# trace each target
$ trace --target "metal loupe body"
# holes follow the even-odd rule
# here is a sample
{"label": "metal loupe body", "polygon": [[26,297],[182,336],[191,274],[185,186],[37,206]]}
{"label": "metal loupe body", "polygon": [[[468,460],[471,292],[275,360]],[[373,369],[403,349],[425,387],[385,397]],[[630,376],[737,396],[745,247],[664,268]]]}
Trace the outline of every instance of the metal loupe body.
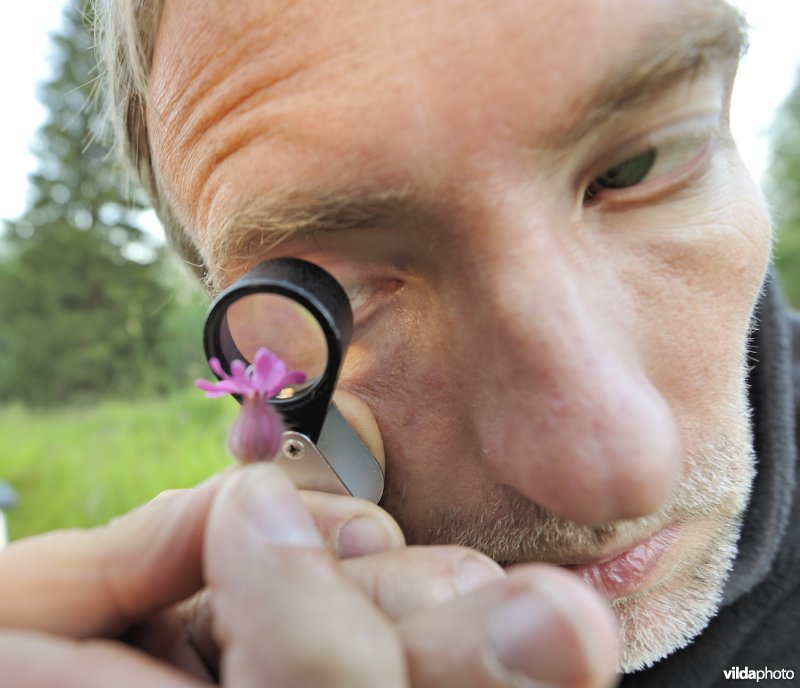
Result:
{"label": "metal loupe body", "polygon": [[284,389],[270,402],[282,416],[288,429],[283,435],[282,448],[277,461],[300,488],[352,495],[377,502],[383,492],[383,474],[376,460],[351,428],[331,400],[352,334],[353,316],[346,293],[336,280],[319,266],[295,258],[278,258],[260,263],[218,296],[209,308],[204,329],[204,347],[207,358],[217,357],[226,372],[235,358],[250,364],[258,348],[264,346],[285,361],[289,369],[303,370],[308,378],[304,384]]}

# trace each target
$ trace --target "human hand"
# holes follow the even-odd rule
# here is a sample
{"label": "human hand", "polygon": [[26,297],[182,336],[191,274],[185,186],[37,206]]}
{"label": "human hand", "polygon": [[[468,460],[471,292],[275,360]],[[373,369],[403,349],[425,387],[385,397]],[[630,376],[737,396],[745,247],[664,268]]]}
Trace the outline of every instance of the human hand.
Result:
{"label": "human hand", "polygon": [[[404,548],[338,562],[331,552],[299,494],[278,468],[268,465],[250,466],[224,485],[209,514],[205,558],[214,634],[222,649],[221,678],[225,686],[261,685],[266,677],[281,686],[460,686],[489,687],[529,685],[603,686],[613,681],[615,654],[613,625],[605,606],[576,578],[551,566],[520,566],[506,576],[480,555],[458,547]],[[459,589],[458,566],[467,562],[473,576]]]}
{"label": "human hand", "polygon": [[[190,490],[166,494],[103,530],[54,534],[17,544],[0,556],[0,624],[77,638],[113,635],[146,620],[136,639],[182,672],[119,643],[97,640],[79,643],[52,636],[9,631],[0,635],[0,667],[17,688],[43,684],[114,685],[190,686],[210,676],[201,660],[213,661],[214,643],[222,644],[222,682],[236,688],[260,682],[267,675],[286,685],[525,686],[501,664],[499,656],[517,659],[516,668],[555,685],[606,686],[614,665],[613,630],[605,608],[576,579],[551,567],[522,566],[507,576],[481,555],[458,547],[406,548],[389,514],[357,500],[307,492],[303,500],[276,467],[255,466]],[[187,607],[169,607],[199,589],[206,579],[211,588]],[[187,608],[196,612],[185,627]],[[492,633],[502,645],[492,646]],[[190,628],[193,642],[185,642]]]}
{"label": "human hand", "polygon": [[123,644],[102,638],[111,638],[195,593],[202,585],[201,556],[206,518],[212,500],[224,478],[218,476],[195,489],[171,491],[102,528],[56,532],[16,542],[0,553],[0,630],[0,688],[32,688],[42,686],[118,686],[172,688],[199,685],[191,676],[203,676],[204,668],[196,655],[173,637],[163,652],[168,653],[180,672]]}

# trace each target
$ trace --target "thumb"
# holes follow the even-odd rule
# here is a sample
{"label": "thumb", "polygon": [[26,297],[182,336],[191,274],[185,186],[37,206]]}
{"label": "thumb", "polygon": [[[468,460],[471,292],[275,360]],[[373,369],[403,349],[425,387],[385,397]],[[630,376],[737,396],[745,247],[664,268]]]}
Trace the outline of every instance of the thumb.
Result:
{"label": "thumb", "polygon": [[215,500],[208,520],[205,555],[206,573],[214,620],[214,634],[223,651],[222,674],[224,685],[249,686],[277,685],[327,688],[406,685],[403,653],[392,627],[370,600],[343,574],[286,473],[271,463],[249,465],[227,481]]}

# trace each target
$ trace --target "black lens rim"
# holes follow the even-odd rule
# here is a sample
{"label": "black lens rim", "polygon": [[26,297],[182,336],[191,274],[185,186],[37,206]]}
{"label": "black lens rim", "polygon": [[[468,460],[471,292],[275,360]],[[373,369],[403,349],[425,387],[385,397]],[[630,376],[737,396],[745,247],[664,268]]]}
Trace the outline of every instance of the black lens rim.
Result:
{"label": "black lens rim", "polygon": [[227,354],[223,345],[227,308],[238,299],[257,293],[270,293],[290,298],[308,310],[318,322],[324,334],[328,351],[328,358],[325,369],[316,383],[300,391],[297,395],[287,399],[271,399],[270,403],[281,413],[288,428],[307,435],[314,443],[318,440],[338,379],[343,361],[352,336],[353,316],[348,297],[341,285],[326,271],[317,265],[301,259],[285,257],[267,260],[260,263],[215,298],[206,315],[203,336],[204,350],[207,358],[217,358],[226,372],[230,372],[230,362],[237,357],[249,363],[231,340],[232,356]]}

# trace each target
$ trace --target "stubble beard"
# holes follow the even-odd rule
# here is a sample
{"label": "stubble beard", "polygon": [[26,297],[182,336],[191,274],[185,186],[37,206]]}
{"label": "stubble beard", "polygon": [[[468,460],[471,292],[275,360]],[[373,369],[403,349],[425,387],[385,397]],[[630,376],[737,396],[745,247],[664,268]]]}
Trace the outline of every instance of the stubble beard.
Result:
{"label": "stubble beard", "polygon": [[481,551],[504,565],[527,561],[550,562],[570,561],[605,551],[621,543],[636,543],[670,524],[680,524],[693,535],[663,577],[646,590],[611,600],[620,635],[619,672],[628,673],[646,668],[684,646],[705,629],[720,608],[724,586],[735,560],[743,515],[755,473],[749,416],[743,384],[738,400],[717,418],[720,440],[686,454],[683,477],[671,502],[656,514],[597,527],[588,527],[558,518],[506,486],[495,485],[485,491],[481,510],[458,508],[448,510],[434,508],[426,519],[427,527],[421,529],[403,521],[402,510],[392,509],[392,486],[387,484],[388,508],[394,512],[410,544],[459,544]]}
{"label": "stubble beard", "polygon": [[[706,471],[688,473],[685,485],[681,485],[674,513],[687,527],[693,537],[661,580],[642,593],[613,599],[611,605],[619,628],[621,653],[618,670],[628,673],[644,669],[685,646],[705,629],[720,609],[725,584],[731,572],[737,553],[743,518],[754,476],[755,457],[752,442],[743,443],[726,443],[708,448],[689,460]],[[708,501],[701,504],[704,494]]]}

